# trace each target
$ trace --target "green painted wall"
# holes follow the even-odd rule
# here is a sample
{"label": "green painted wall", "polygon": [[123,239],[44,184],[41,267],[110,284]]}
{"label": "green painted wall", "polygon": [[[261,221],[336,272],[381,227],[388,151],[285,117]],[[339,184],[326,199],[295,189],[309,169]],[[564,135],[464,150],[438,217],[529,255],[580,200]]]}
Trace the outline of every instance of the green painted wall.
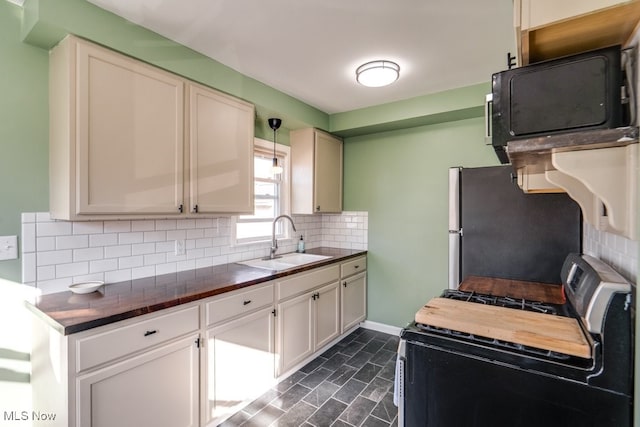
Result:
{"label": "green painted wall", "polygon": [[368,320],[403,327],[430,297],[437,296],[447,285],[448,223],[448,168],[455,166],[473,167],[498,164],[492,148],[483,143],[484,122],[481,117],[459,121],[345,139],[344,158],[344,196],[345,210],[368,211],[369,236],[368,241]]}
{"label": "green painted wall", "polygon": [[[20,235],[20,213],[48,210],[48,88],[47,75],[48,57],[46,51],[22,43],[20,39],[20,19],[22,9],[5,1],[0,1],[0,235]],[[10,261],[0,261],[0,277],[17,281],[21,279],[20,259]]]}

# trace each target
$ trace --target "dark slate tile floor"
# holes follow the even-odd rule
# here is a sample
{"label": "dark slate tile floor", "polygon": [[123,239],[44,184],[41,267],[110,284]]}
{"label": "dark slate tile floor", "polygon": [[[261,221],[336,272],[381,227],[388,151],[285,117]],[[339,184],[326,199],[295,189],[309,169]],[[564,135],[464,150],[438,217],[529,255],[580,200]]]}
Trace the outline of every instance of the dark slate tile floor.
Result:
{"label": "dark slate tile floor", "polygon": [[397,427],[397,409],[393,403],[393,386],[396,354],[399,337],[375,331],[359,328],[302,368],[284,380],[223,423],[221,427],[264,427],[268,426],[287,427],[360,427]]}

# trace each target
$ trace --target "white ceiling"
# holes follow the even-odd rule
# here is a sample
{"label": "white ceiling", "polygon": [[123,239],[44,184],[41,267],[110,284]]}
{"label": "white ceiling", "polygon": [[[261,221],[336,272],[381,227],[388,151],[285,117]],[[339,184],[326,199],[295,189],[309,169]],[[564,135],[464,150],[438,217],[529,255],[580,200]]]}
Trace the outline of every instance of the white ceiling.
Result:
{"label": "white ceiling", "polygon": [[[328,113],[343,112],[483,82],[489,82],[492,73],[505,69],[507,52],[514,52],[514,33],[512,21],[512,0],[180,0],[89,0],[90,2],[212,58],[242,73]],[[355,83],[355,69],[362,63],[379,59],[396,61],[401,67],[400,79],[390,86],[379,88],[367,88]]]}

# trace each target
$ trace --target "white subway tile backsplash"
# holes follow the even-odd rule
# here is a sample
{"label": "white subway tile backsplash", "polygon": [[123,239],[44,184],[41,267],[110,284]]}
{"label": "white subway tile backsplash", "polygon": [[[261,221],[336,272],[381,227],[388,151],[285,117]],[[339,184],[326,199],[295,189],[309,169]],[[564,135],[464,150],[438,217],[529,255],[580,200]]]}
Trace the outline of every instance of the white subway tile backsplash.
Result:
{"label": "white subway tile backsplash", "polygon": [[585,223],[583,227],[583,252],[600,259],[610,265],[628,280],[635,284],[638,272],[638,242],[605,231],[601,231],[590,225]]}
{"label": "white subway tile backsplash", "polygon": [[195,219],[181,219],[177,221],[176,228],[180,230],[181,229],[191,229],[195,228]]}
{"label": "white subway tile backsplash", "polygon": [[132,244],[131,247],[131,254],[134,255],[143,255],[153,253],[157,252],[156,251],[156,244],[154,243],[140,243],[138,244]]}
{"label": "white subway tile backsplash", "polygon": [[[47,293],[63,291],[74,281],[103,280],[110,283],[179,272],[265,256],[269,253],[270,239],[257,243],[232,246],[231,228],[232,222],[230,217],[187,219],[140,220],[77,222],[56,221],[51,219],[48,213],[24,213],[22,217],[22,234],[23,282],[32,283]],[[329,246],[354,249],[367,249],[367,212],[345,212],[341,214],[309,215],[293,215],[297,230],[289,239],[279,239],[279,252],[295,251],[299,236],[303,235],[308,249],[319,246]],[[175,240],[184,241],[185,255],[175,255]]]}
{"label": "white subway tile backsplash", "polygon": [[115,221],[104,221],[104,233],[110,233],[131,232],[131,221],[122,221],[119,220]]}
{"label": "white subway tile backsplash", "polygon": [[89,240],[87,235],[73,235],[71,236],[59,236],[55,237],[55,247],[58,251],[58,249],[68,249],[87,248],[89,245]]}
{"label": "white subway tile backsplash", "polygon": [[115,259],[106,259],[102,260],[90,261],[89,269],[91,273],[102,273],[107,271],[118,270],[118,259],[114,258]]}
{"label": "white subway tile backsplash", "polygon": [[144,234],[144,242],[161,242],[166,241],[166,231],[145,231]]}
{"label": "white subway tile backsplash", "polygon": [[39,281],[55,279],[56,277],[56,269],[54,265],[49,265],[51,266],[42,266],[37,268],[37,280]]}
{"label": "white subway tile backsplash", "polygon": [[56,265],[56,278],[72,277],[75,276],[84,275],[89,273],[89,262],[77,262],[79,263],[74,263],[60,264]]}
{"label": "white subway tile backsplash", "polygon": [[155,225],[155,230],[174,230],[178,227],[177,226],[176,220],[156,220]]}
{"label": "white subway tile backsplash", "polygon": [[30,253],[36,251],[36,224],[31,222],[27,223],[23,222],[21,228],[21,247],[23,253]]}
{"label": "white subway tile backsplash", "polygon": [[117,258],[122,257],[131,256],[132,246],[130,245],[118,245],[114,246],[108,246],[104,248],[104,258]]}
{"label": "white subway tile backsplash", "polygon": [[56,250],[55,249],[55,237],[37,237],[36,240],[36,252]]}
{"label": "white subway tile backsplash", "polygon": [[104,232],[103,223],[102,221],[94,221],[96,222],[90,221],[92,222],[73,222],[73,234],[101,234]]}
{"label": "white subway tile backsplash", "polygon": [[156,275],[168,274],[172,273],[176,273],[177,269],[177,265],[174,261],[170,263],[160,264],[156,265]]}
{"label": "white subway tile backsplash", "polygon": [[118,269],[122,270],[124,269],[128,269],[136,267],[142,267],[144,264],[144,259],[142,255],[137,255],[139,256],[123,257],[118,259]]}
{"label": "white subway tile backsplash", "polygon": [[36,214],[34,213],[22,213],[21,216],[21,221],[23,224],[26,223],[35,223],[36,219]]}
{"label": "white subway tile backsplash", "polygon": [[186,231],[186,238],[189,239],[194,239],[203,238],[204,236],[204,230],[201,228],[198,228],[194,229],[190,229]]}
{"label": "white subway tile backsplash", "polygon": [[113,283],[131,280],[131,274],[132,274],[130,269],[123,269],[125,270],[109,271],[104,273],[105,277],[105,283]]}
{"label": "white subway tile backsplash", "polygon": [[162,264],[166,262],[167,254],[165,253],[154,253],[156,254],[152,254],[144,255],[144,265],[151,265]]}
{"label": "white subway tile backsplash", "polygon": [[72,250],[59,250],[57,251],[49,251],[37,252],[37,257],[36,261],[38,266],[47,265],[54,265],[67,263],[72,262]]}
{"label": "white subway tile backsplash", "polygon": [[131,244],[144,243],[144,232],[127,232],[125,233],[118,233],[118,242],[120,245]]}
{"label": "white subway tile backsplash", "polygon": [[99,260],[104,258],[104,247],[92,247],[94,248],[75,249],[73,252],[73,262]]}
{"label": "white subway tile backsplash", "polygon": [[38,222],[36,225],[36,234],[38,237],[51,236],[72,235],[72,223],[68,222]]}
{"label": "white subway tile backsplash", "polygon": [[142,231],[142,232],[155,230],[155,221],[153,220],[139,220],[135,221],[131,221],[131,231]]}
{"label": "white subway tile backsplash", "polygon": [[114,245],[118,245],[118,233],[106,233],[104,234],[97,234],[89,235],[89,247],[101,247]]}
{"label": "white subway tile backsplash", "polygon": [[32,282],[37,280],[37,272],[36,253],[32,252],[23,254],[22,259],[22,272],[23,282]]}
{"label": "white subway tile backsplash", "polygon": [[146,266],[142,267],[134,268],[131,269],[131,279],[133,280],[141,278],[148,277],[155,275],[155,266],[151,265],[152,266]]}

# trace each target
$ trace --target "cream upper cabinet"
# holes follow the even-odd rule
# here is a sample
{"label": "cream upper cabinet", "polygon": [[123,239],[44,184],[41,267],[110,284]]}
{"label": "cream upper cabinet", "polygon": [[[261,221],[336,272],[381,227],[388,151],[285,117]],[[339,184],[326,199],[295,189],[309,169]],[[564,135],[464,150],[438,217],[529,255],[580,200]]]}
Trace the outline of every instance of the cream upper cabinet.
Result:
{"label": "cream upper cabinet", "polygon": [[181,78],[74,37],[68,37],[52,51],[50,62],[50,211],[55,218],[68,219],[80,218],[84,215],[117,214],[177,214],[183,201],[184,83]]}
{"label": "cream upper cabinet", "polygon": [[188,87],[189,95],[189,135],[190,163],[189,182],[191,212],[210,213],[222,212],[231,213],[253,213],[253,172],[254,106],[250,104],[205,87],[190,83]]}
{"label": "cream upper cabinet", "polygon": [[327,212],[342,212],[342,196],[343,144],[341,139],[322,131],[310,128],[291,131],[290,135],[292,180],[292,212],[296,214],[307,214]]}
{"label": "cream upper cabinet", "polygon": [[253,158],[254,106],[142,62],[75,37],[69,36],[51,51],[50,62],[50,210],[53,218],[70,220],[148,217],[199,213],[244,213],[253,211]]}

